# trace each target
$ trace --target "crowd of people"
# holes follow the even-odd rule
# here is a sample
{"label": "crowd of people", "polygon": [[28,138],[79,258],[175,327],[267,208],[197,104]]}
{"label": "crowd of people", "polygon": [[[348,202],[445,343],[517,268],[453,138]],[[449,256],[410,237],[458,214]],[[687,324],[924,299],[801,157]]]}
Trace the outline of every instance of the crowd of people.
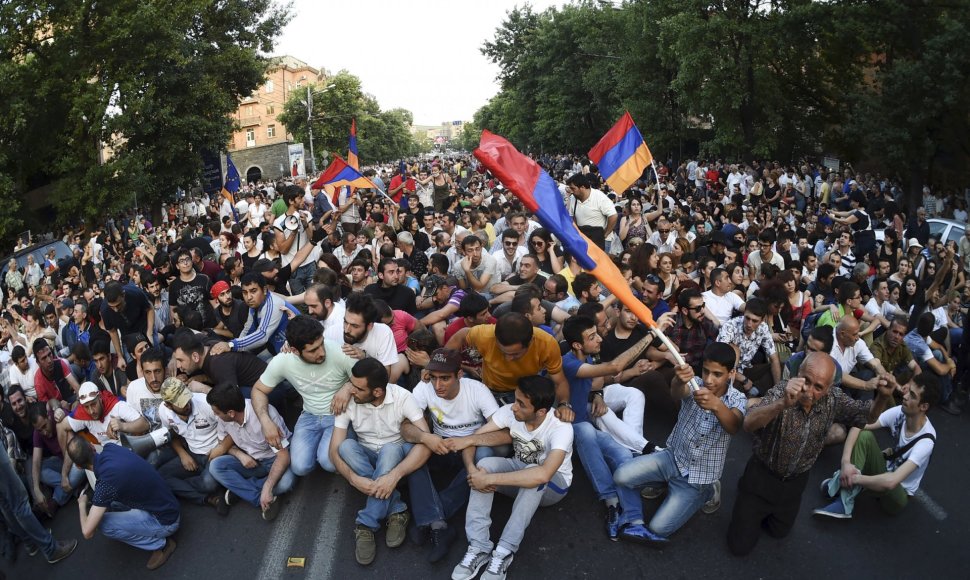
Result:
{"label": "crowd of people", "polygon": [[[426,547],[429,562],[446,559],[462,525],[469,544],[451,578],[504,578],[537,509],[562,501],[573,483],[574,451],[603,508],[605,538],[664,547],[696,512],[715,513],[726,493],[735,497],[726,543],[732,555],[749,554],[763,532],[781,538],[794,527],[809,474],[825,445],[843,445],[842,463],[819,485],[827,499],[817,516],[850,519],[859,493],[874,496],[888,513],[899,512],[918,488],[936,443],[930,408],[958,415],[964,405],[970,228],[958,239],[935,239],[927,219],[940,216],[967,223],[966,198],[927,190],[918,209],[910,212],[899,184],[883,177],[816,166],[695,160],[663,165],[626,192],[611,192],[589,160],[564,154],[537,159],[555,180],[580,231],[608,252],[686,364],[591,275],[472,156],[437,157],[365,170],[378,189],[315,190],[306,179],[244,185],[236,198],[193,196],[164,207],[158,224],[141,215],[118,216],[62,234],[73,256],[30,256],[25,267],[12,260],[2,281],[6,306],[0,318],[0,359],[5,365],[0,417],[5,453],[0,453],[0,545],[8,559],[17,556],[17,542],[55,562],[71,555],[77,540],[55,540],[40,521],[76,499],[84,538],[97,532],[149,552],[148,569],[157,569],[175,552],[182,501],[210,507],[219,515],[247,503],[269,521],[278,516],[282,497],[317,467],[346,479],[362,495],[353,526],[358,563],[375,562],[379,532],[390,549],[410,540]],[[664,442],[644,438],[645,394],[662,393],[679,405],[675,427]],[[739,482],[720,481],[731,437],[749,432],[754,449]],[[513,512],[496,540],[489,534],[495,493],[513,497]],[[888,428],[895,445],[885,457],[871,432]],[[647,522],[643,501],[661,502]]]}

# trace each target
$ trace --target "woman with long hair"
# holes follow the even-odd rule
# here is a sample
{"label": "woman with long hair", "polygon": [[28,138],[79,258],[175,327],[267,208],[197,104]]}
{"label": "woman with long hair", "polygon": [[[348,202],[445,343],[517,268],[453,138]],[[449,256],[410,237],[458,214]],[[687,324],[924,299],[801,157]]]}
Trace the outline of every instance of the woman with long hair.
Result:
{"label": "woman with long hair", "polygon": [[899,243],[899,238],[898,234],[894,228],[886,228],[884,231],[884,240],[882,245],[877,252],[877,261],[880,259],[888,259],[891,265],[894,270],[902,257],[902,250]]}
{"label": "woman with long hair", "polygon": [[643,291],[643,280],[650,274],[656,274],[659,263],[659,259],[656,246],[649,243],[644,243],[636,248],[631,257],[630,264],[633,275],[632,287],[638,291]]}
{"label": "woman with long hair", "polygon": [[737,294],[743,301],[747,301],[747,292],[750,285],[750,281],[747,276],[745,267],[741,264],[736,262],[724,268],[727,270],[732,282],[734,286],[733,292]]}
{"label": "woman with long hair", "polygon": [[648,239],[648,230],[643,213],[643,207],[641,199],[637,197],[633,197],[629,202],[620,223],[619,234],[620,239],[626,247],[628,239],[637,238],[644,240]]}
{"label": "woman with long hair", "polygon": [[243,237],[243,241],[245,252],[240,256],[244,267],[244,271],[248,272],[252,269],[255,263],[259,258],[261,253],[258,244],[258,237],[259,231],[254,229],[249,232]]}
{"label": "woman with long hair", "polygon": [[668,300],[676,291],[679,283],[678,278],[674,270],[673,258],[671,253],[664,252],[658,255],[658,267],[657,276],[664,282],[664,290],[661,295],[661,300]]}
{"label": "woman with long hair", "polygon": [[758,290],[757,294],[768,303],[768,314],[765,321],[769,324],[776,351],[782,364],[786,363],[797,346],[800,333],[792,330],[792,311],[788,298],[788,294],[784,283],[779,276],[769,280],[764,281]]}
{"label": "woman with long hair", "polygon": [[539,270],[545,274],[552,275],[559,273],[563,267],[563,262],[561,258],[561,253],[553,242],[552,236],[550,232],[544,228],[539,227],[529,234],[529,250],[539,258]]}
{"label": "woman with long hair", "polygon": [[899,305],[902,310],[908,313],[913,306],[916,299],[917,291],[919,287],[919,283],[915,276],[911,275],[907,275],[903,281],[899,300]]}

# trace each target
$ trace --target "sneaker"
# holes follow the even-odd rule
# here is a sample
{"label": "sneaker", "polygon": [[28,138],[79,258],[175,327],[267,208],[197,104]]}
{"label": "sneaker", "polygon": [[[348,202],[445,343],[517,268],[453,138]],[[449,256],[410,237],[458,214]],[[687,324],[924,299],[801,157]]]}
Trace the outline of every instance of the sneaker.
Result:
{"label": "sneaker", "polygon": [[278,500],[278,498],[274,498],[267,508],[262,510],[262,518],[266,521],[273,521],[278,516],[280,509],[281,505],[281,501]]}
{"label": "sneaker", "polygon": [[493,551],[490,561],[486,570],[482,573],[481,580],[506,580],[508,569],[514,557],[514,553],[509,553],[501,556],[497,551]]}
{"label": "sneaker", "polygon": [[840,497],[825,507],[815,509],[812,514],[829,517],[837,519],[851,519],[853,515],[846,513],[844,505]]}
{"label": "sneaker", "polygon": [[656,499],[662,497],[666,493],[667,489],[666,487],[648,487],[641,488],[640,494],[643,499],[647,499],[651,500]]}
{"label": "sneaker", "polygon": [[715,513],[721,507],[721,484],[720,480],[716,480],[713,484],[713,497],[703,505],[701,509],[702,512],[709,515]]}
{"label": "sneaker", "polygon": [[618,540],[619,526],[619,517],[622,512],[622,508],[619,506],[607,505],[607,511],[606,526],[609,540],[616,541]]}
{"label": "sneaker", "polygon": [[824,498],[831,498],[834,496],[829,493],[829,489],[832,478],[826,478],[821,482],[820,487],[820,492]]}
{"label": "sneaker", "polygon": [[148,570],[154,570],[162,566],[169,558],[176,548],[176,542],[170,538],[167,538],[164,546],[162,549],[153,551],[147,565]]}
{"label": "sneaker", "polygon": [[239,496],[227,489],[224,495],[224,501],[227,506],[233,505],[239,500]]}
{"label": "sneaker", "polygon": [[402,545],[405,539],[410,518],[408,511],[404,511],[388,515],[386,538],[386,545],[390,548],[396,548]]}
{"label": "sneaker", "polygon": [[460,563],[455,567],[451,576],[452,580],[470,580],[476,577],[481,569],[489,562],[490,556],[489,552],[483,551],[479,551],[470,545]]}
{"label": "sneaker", "polygon": [[54,564],[70,556],[76,548],[78,544],[78,540],[62,540],[56,542],[54,552],[47,560],[49,564]]}
{"label": "sneaker", "polygon": [[229,513],[229,506],[225,500],[224,494],[216,493],[206,498],[206,504],[214,508],[218,515],[225,516]]}
{"label": "sneaker", "polygon": [[629,524],[620,529],[619,536],[620,539],[643,544],[658,548],[670,543],[668,539],[655,533],[650,530],[643,524]]}
{"label": "sneaker", "polygon": [[355,551],[356,561],[362,565],[369,565],[374,561],[376,554],[376,544],[374,531],[362,525],[358,524],[355,530],[355,536],[356,546]]}
{"label": "sneaker", "polygon": [[430,529],[431,550],[427,558],[429,563],[435,563],[443,559],[449,552],[452,544],[457,535],[456,529],[449,527],[437,529]]}
{"label": "sneaker", "polygon": [[952,399],[941,405],[941,409],[948,413],[952,415],[960,415],[962,412],[962,408],[961,410]]}

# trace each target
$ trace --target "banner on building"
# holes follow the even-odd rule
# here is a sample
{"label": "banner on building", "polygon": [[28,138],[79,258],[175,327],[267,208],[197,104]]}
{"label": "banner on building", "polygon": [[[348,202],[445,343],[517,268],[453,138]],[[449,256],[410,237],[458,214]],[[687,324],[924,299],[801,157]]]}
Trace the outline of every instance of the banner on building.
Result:
{"label": "banner on building", "polygon": [[291,177],[306,177],[304,146],[301,142],[296,144],[289,144],[288,147],[290,174]]}

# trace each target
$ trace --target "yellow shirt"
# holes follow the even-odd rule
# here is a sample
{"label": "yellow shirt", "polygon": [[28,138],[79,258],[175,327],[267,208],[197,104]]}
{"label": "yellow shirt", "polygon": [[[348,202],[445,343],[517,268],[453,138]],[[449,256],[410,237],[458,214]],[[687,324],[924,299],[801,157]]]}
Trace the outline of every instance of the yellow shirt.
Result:
{"label": "yellow shirt", "polygon": [[568,266],[567,266],[557,273],[564,277],[567,280],[568,284],[567,290],[569,295],[575,297],[572,285],[574,280],[576,276]]}
{"label": "yellow shirt", "polygon": [[544,330],[533,329],[533,338],[528,350],[521,358],[511,361],[507,360],[501,350],[495,337],[495,324],[487,324],[473,327],[466,337],[467,344],[475,349],[482,355],[483,381],[494,392],[513,392],[516,388],[520,377],[539,374],[543,369],[549,374],[562,372],[562,357],[558,342]]}

